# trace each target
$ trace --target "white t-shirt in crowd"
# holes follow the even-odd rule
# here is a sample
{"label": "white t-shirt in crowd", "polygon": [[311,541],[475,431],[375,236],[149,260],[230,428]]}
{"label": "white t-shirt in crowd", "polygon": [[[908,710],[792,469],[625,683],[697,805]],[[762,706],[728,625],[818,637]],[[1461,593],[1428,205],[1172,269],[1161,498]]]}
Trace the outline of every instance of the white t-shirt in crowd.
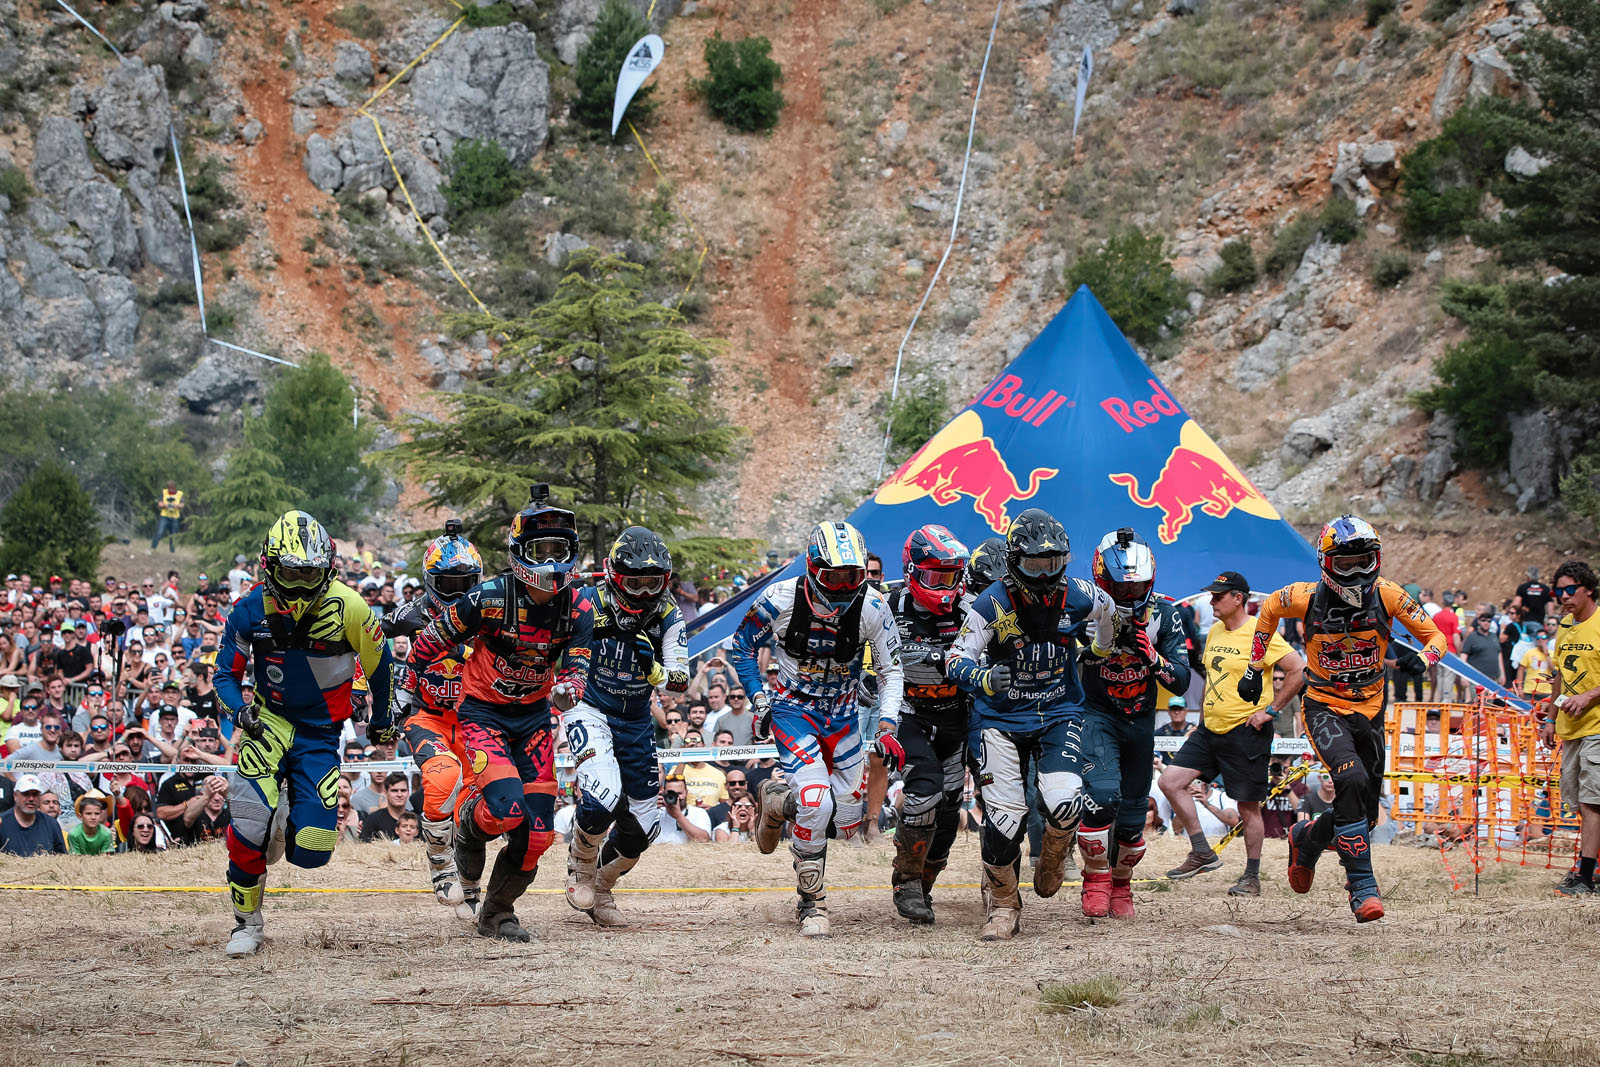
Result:
{"label": "white t-shirt in crowd", "polygon": [[[660,832],[655,844],[685,844],[694,843],[678,825],[675,819],[663,808],[659,813]],[[709,835],[712,831],[712,825],[708,814],[704,809],[691,805],[686,812],[689,821]]]}
{"label": "white t-shirt in crowd", "polygon": [[230,587],[230,601],[236,601],[254,581],[249,572],[241,568],[236,568],[229,571],[227,576]]}
{"label": "white t-shirt in crowd", "polygon": [[146,602],[151,622],[165,625],[172,623],[175,604],[172,600],[158,593],[146,598]]}

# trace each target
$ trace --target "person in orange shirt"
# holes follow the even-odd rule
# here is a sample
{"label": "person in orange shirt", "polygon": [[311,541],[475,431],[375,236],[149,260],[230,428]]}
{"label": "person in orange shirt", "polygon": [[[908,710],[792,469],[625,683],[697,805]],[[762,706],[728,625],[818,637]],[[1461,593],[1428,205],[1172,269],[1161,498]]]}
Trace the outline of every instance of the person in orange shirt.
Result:
{"label": "person in orange shirt", "polygon": [[1383,666],[1395,621],[1422,643],[1421,657],[1431,669],[1445,654],[1445,640],[1422,608],[1398,584],[1380,577],[1381,538],[1367,521],[1346,514],[1325,525],[1318,539],[1321,581],[1293,583],[1268,596],[1259,609],[1250,664],[1237,685],[1239,695],[1251,704],[1259,699],[1270,640],[1284,618],[1303,618],[1306,632],[1304,719],[1308,738],[1334,781],[1334,807],[1314,820],[1298,823],[1290,830],[1288,880],[1296,893],[1309,892],[1319,855],[1332,844],[1345,868],[1351,909],[1359,923],[1381,918],[1384,912],[1371,857],[1369,830],[1376,823],[1385,762],[1384,715],[1388,702]]}

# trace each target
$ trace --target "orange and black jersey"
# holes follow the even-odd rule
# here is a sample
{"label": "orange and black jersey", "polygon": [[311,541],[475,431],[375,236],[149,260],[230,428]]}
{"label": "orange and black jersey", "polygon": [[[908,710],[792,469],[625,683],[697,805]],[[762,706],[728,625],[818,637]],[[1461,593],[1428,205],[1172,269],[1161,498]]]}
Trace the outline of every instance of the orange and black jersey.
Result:
{"label": "orange and black jersey", "polygon": [[[407,715],[420,709],[453,720],[460,699],[467,649],[462,645],[457,645],[444,656],[429,663],[423,669],[413,670],[409,662],[399,664],[393,673],[397,714]],[[432,621],[426,598],[420,596],[382,620],[383,635],[390,638],[402,635],[414,638]]]}
{"label": "orange and black jersey", "polygon": [[1251,666],[1259,671],[1264,665],[1270,640],[1285,617],[1305,620],[1306,642],[1305,655],[1308,695],[1343,714],[1359,711],[1371,719],[1382,712],[1386,697],[1384,663],[1394,622],[1398,622],[1423,644],[1422,657],[1431,666],[1446,653],[1444,638],[1423,609],[1397,584],[1380,576],[1358,606],[1351,605],[1321,582],[1296,582],[1269,595],[1260,606],[1251,652]]}
{"label": "orange and black jersey", "polygon": [[455,601],[414,638],[410,667],[421,672],[465,643],[471,651],[462,669],[461,698],[501,706],[534,706],[545,700],[556,682],[566,683],[577,697],[582,697],[590,665],[593,613],[588,590],[570,586],[545,605],[535,604],[508,572],[481,582]]}

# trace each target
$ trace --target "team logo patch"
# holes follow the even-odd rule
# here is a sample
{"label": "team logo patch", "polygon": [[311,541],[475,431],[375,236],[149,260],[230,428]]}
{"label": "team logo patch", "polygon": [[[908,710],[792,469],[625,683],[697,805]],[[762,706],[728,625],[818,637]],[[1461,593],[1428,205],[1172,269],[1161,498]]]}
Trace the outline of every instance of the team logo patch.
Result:
{"label": "team logo patch", "polygon": [[474,749],[470,751],[471,765],[474,774],[480,774],[486,769],[489,759],[488,753],[480,749]]}
{"label": "team logo patch", "polygon": [[281,667],[275,664],[268,665],[266,673],[270,682],[276,685],[281,685],[284,680],[284,673]]}

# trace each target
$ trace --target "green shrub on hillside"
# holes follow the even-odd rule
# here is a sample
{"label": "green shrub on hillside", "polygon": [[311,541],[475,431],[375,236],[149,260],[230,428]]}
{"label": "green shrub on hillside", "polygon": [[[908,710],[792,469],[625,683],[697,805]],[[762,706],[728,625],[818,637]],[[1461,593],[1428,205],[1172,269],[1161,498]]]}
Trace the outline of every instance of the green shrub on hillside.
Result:
{"label": "green shrub on hillside", "polygon": [[946,384],[942,380],[928,375],[915,386],[908,382],[892,406],[889,431],[892,450],[897,457],[905,457],[930,439],[944,424],[948,417]]}
{"label": "green shrub on hillside", "polygon": [[1226,242],[1218,252],[1223,264],[1208,277],[1208,285],[1215,291],[1229,293],[1239,291],[1252,285],[1259,277],[1251,242],[1248,238]]}
{"label": "green shrub on hillside", "polygon": [[70,469],[52,458],[38,467],[0,509],[0,569],[15,573],[84,575],[96,572],[104,539],[98,528],[98,518],[92,501]]}
{"label": "green shrub on hillside", "polygon": [[712,112],[727,125],[746,132],[769,129],[776,126],[784,101],[775,84],[783,78],[780,65],[770,58],[771,42],[764,36],[747,37],[736,42],[724,40],[718,32],[706,41],[703,51],[709,77],[694,84],[705,98]]}
{"label": "green shrub on hillside", "polygon": [[1371,276],[1374,286],[1383,289],[1393,288],[1405,280],[1413,272],[1414,268],[1411,258],[1402,252],[1390,251],[1381,254],[1373,264]]}
{"label": "green shrub on hillside", "polygon": [[1484,189],[1501,174],[1506,153],[1517,143],[1512,139],[1511,114],[1515,106],[1496,97],[1470,104],[1445,121],[1440,136],[1420,143],[1403,157],[1400,186],[1406,202],[1401,227],[1412,242],[1460,236],[1477,216]]}
{"label": "green shrub on hillside", "polygon": [[1330,243],[1342,245],[1350,243],[1360,235],[1360,223],[1353,200],[1336,194],[1327,201],[1318,219],[1319,234]]}
{"label": "green shrub on hillside", "polygon": [[482,6],[475,3],[468,3],[462,10],[462,15],[467,26],[476,28],[504,26],[515,20],[516,14],[511,5],[502,0]]}
{"label": "green shrub on hillside", "polygon": [[1122,332],[1142,344],[1151,345],[1161,338],[1162,331],[1175,326],[1177,313],[1186,306],[1162,237],[1134,228],[1111,237],[1101,248],[1081,256],[1068,269],[1066,275],[1069,291],[1086,284]]}
{"label": "green shrub on hillside", "polygon": [[1276,276],[1294,270],[1299,264],[1306,251],[1318,236],[1333,244],[1347,244],[1360,235],[1360,227],[1353,202],[1339,195],[1334,195],[1324,205],[1323,210],[1316,216],[1304,215],[1279,228],[1263,261],[1263,273]]}
{"label": "green shrub on hillside", "polygon": [[510,203],[521,191],[523,184],[522,177],[510,161],[504,149],[496,142],[488,140],[463,139],[456,142],[452,153],[449,180],[440,186],[440,190],[455,217],[477,210],[492,210]]}
{"label": "green shrub on hillside", "polygon": [[11,212],[15,213],[21,211],[26,205],[32,191],[25,173],[12,164],[0,170],[0,194],[8,198]]}
{"label": "green shrub on hillside", "polygon": [[358,38],[370,40],[376,40],[383,36],[386,27],[382,17],[367,3],[361,2],[353,5],[342,6],[327,18],[330,23]]}
{"label": "green shrub on hillside", "polygon": [[[575,71],[575,79],[578,95],[570,112],[582,125],[594,130],[610,133],[617,80],[623,63],[634,43],[649,32],[647,24],[624,0],[607,0],[588,41],[579,53]],[[631,121],[642,122],[654,109],[655,105],[651,98],[655,86],[647,81],[634,95],[625,114]]]}
{"label": "green shrub on hillside", "polygon": [[1394,12],[1398,6],[1398,0],[1365,0],[1365,26],[1370,29],[1376,27],[1385,16]]}

